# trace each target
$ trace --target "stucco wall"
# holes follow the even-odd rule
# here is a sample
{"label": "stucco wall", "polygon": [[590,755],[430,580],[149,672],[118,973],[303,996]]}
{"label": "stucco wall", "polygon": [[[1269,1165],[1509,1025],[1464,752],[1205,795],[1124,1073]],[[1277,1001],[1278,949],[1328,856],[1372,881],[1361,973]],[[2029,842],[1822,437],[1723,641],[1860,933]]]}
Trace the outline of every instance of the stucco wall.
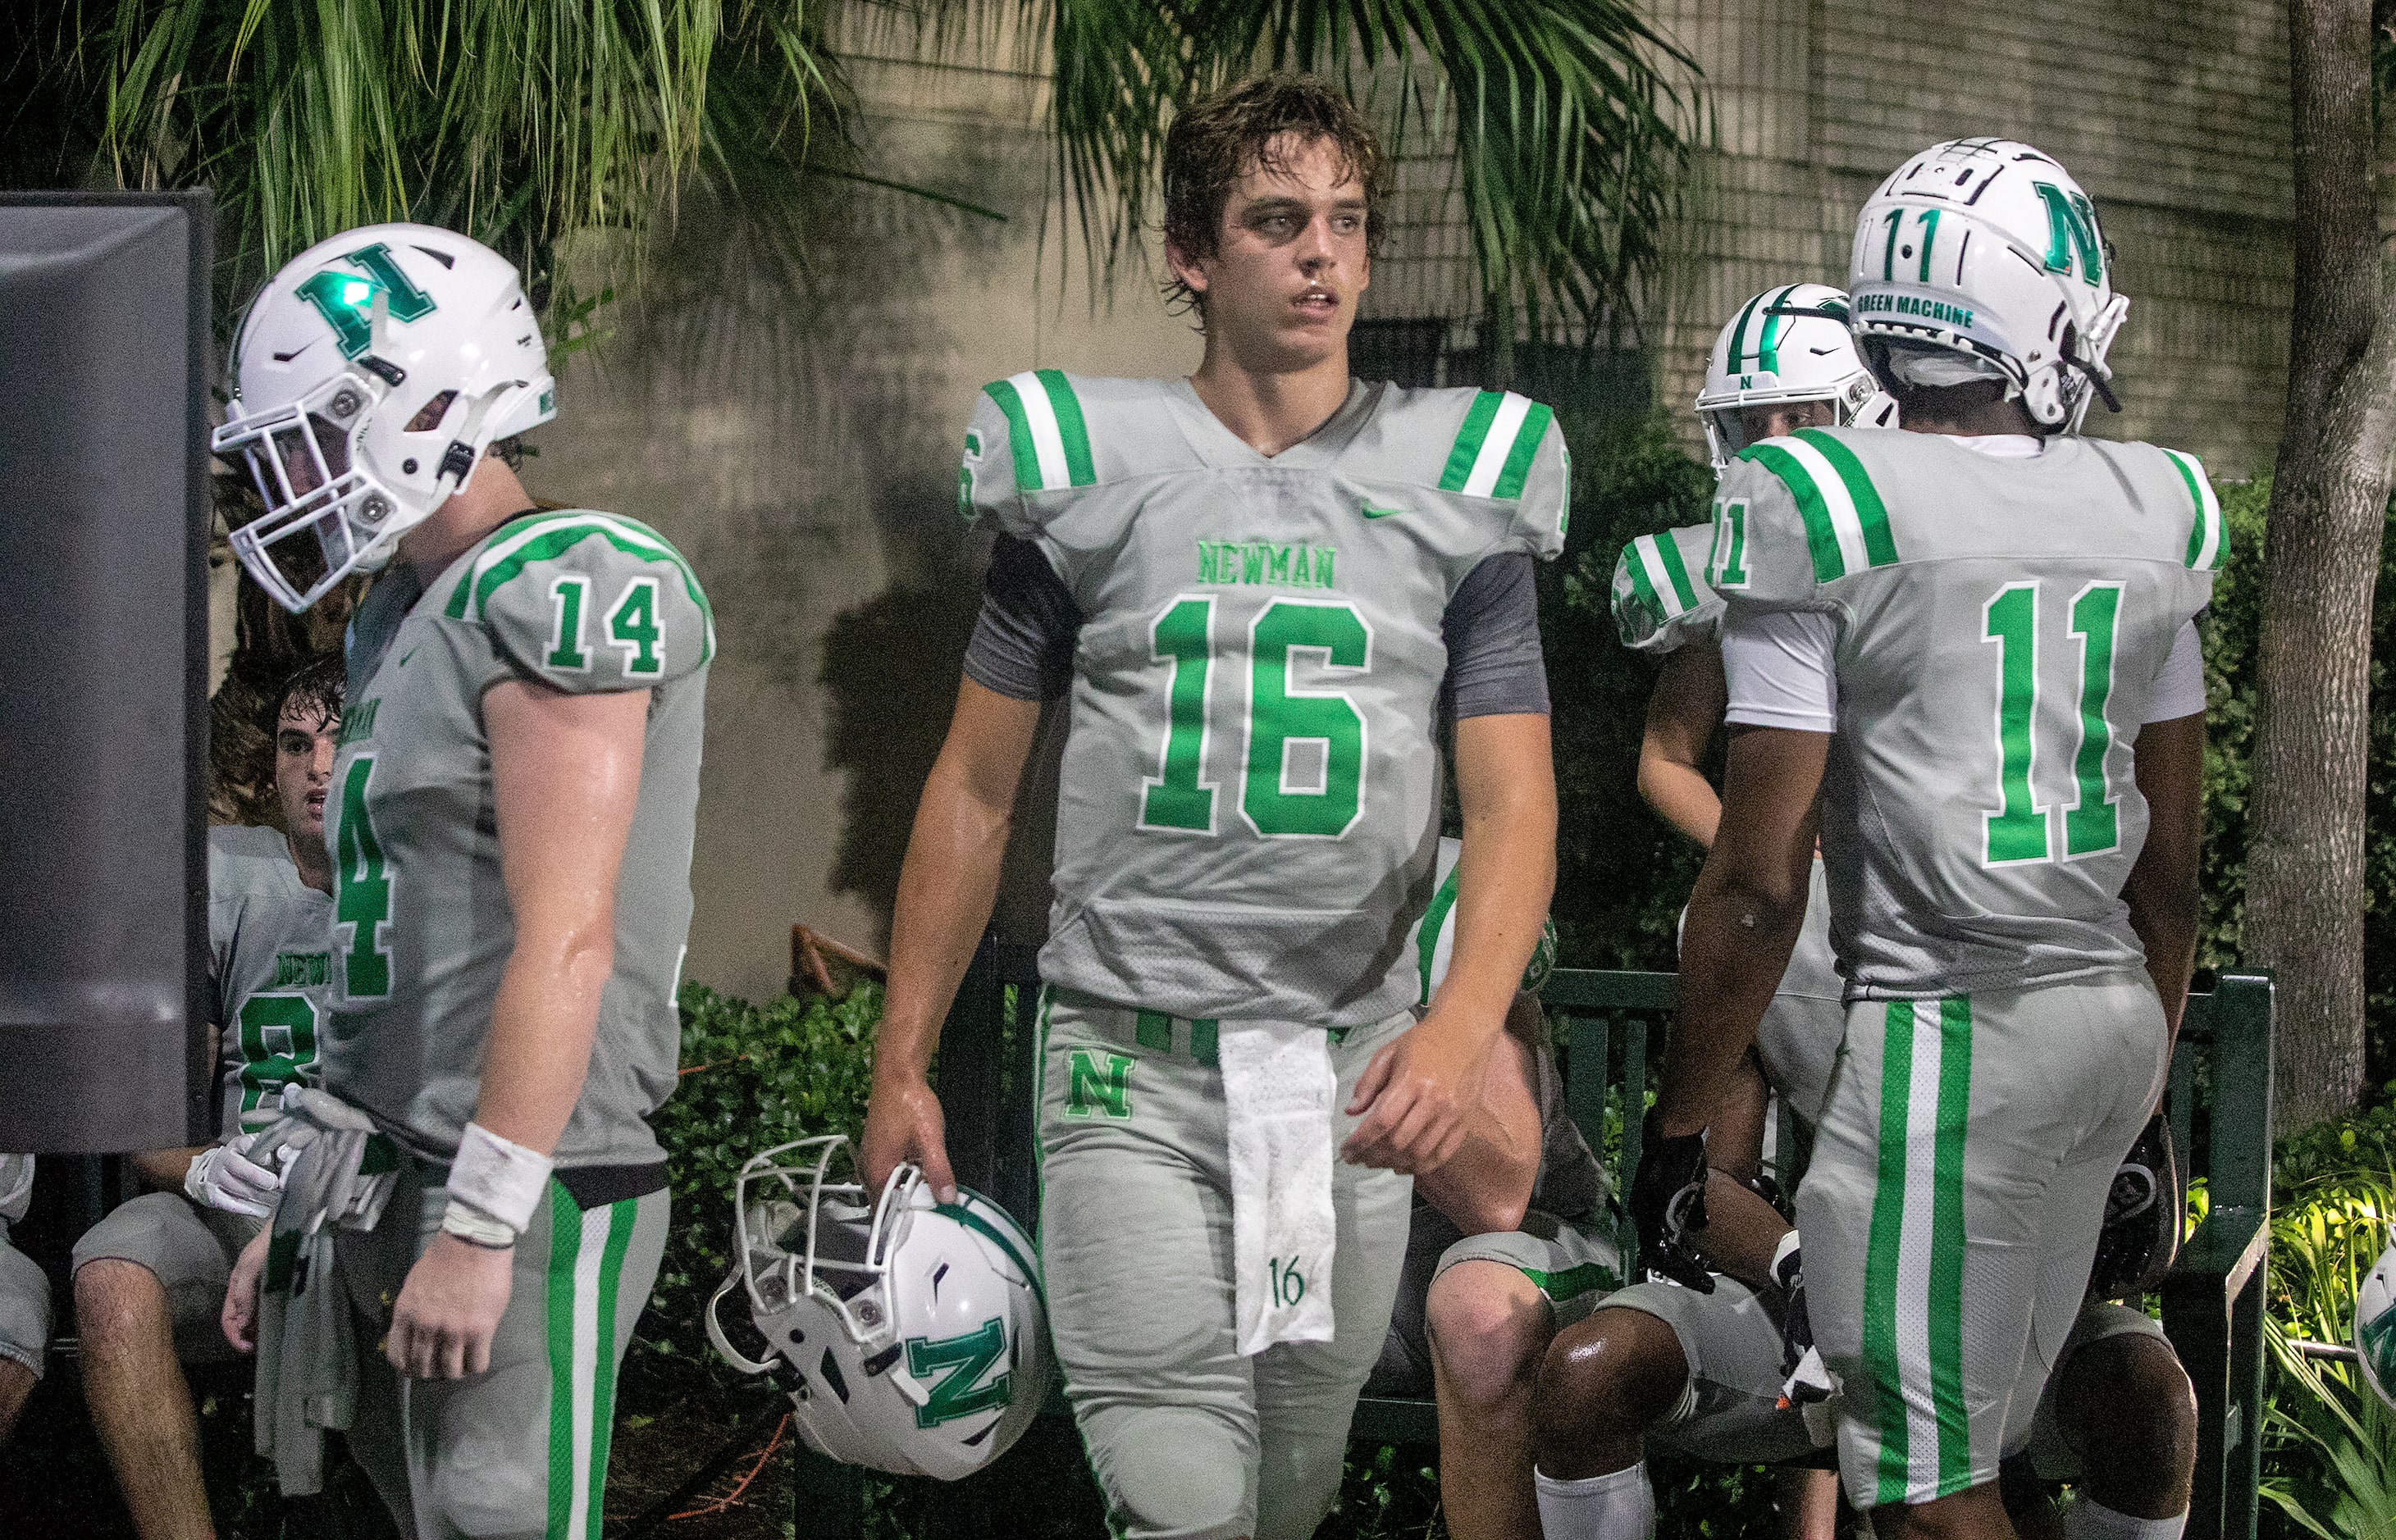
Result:
{"label": "stucco wall", "polygon": [[[1198,343],[1138,269],[1094,299],[1067,212],[1052,199],[1045,80],[992,63],[1014,57],[1005,34],[956,39],[935,64],[853,7],[839,36],[858,94],[861,167],[1003,211],[1001,225],[856,184],[827,184],[814,217],[815,297],[801,300],[756,283],[739,246],[696,207],[659,261],[673,272],[671,301],[616,318],[617,339],[564,369],[561,420],[539,436],[535,490],[653,521],[685,546],[715,597],[724,637],[712,684],[688,976],[752,996],[779,987],[793,920],[877,945],[914,796],[949,711],[979,555],[953,516],[955,441],[980,383],[1029,366],[1165,376],[1194,367]],[[1751,292],[1796,277],[1841,278],[1857,210],[1877,179],[1923,144],[1968,132],[2020,136],[2064,159],[2098,202],[2133,309],[2113,353],[2128,411],[2091,427],[2190,447],[2228,475],[2261,468],[2278,431],[2290,256],[2283,23],[2279,7],[2245,0],[2204,7],[2038,0],[1956,7],[1897,0],[1660,0],[1652,14],[1706,69],[1715,126],[1671,282],[1651,299],[1651,360],[1662,400],[1677,408],[1693,395],[1714,329]],[[1471,333],[1470,256],[1444,166],[1422,145],[1404,169],[1397,236],[1365,304],[1368,316],[1441,315],[1460,347]]]}

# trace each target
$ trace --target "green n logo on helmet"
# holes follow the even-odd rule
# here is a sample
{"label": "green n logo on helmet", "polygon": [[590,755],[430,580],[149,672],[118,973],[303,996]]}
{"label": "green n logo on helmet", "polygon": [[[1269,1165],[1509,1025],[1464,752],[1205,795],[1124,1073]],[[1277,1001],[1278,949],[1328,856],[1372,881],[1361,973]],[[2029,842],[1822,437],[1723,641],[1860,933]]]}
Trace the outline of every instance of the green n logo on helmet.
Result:
{"label": "green n logo on helmet", "polygon": [[2396,1382],[2396,1310],[2387,1310],[2375,1319],[2362,1322],[2360,1334],[2363,1351],[2368,1358],[2377,1379],[2384,1384]]}
{"label": "green n logo on helmet", "polygon": [[1006,1406],[1011,1400],[1012,1374],[1000,1373],[984,1385],[977,1383],[1005,1355],[1005,1340],[1003,1319],[992,1318],[972,1333],[943,1339],[913,1337],[905,1340],[908,1374],[919,1382],[930,1381],[927,1401],[914,1409],[915,1427],[927,1430],[952,1420]]}
{"label": "green n logo on helmet", "polygon": [[2103,255],[2094,206],[2083,192],[2070,192],[2043,181],[2032,184],[2047,209],[2051,235],[2044,264],[2048,272],[2070,275],[2075,272],[2074,258],[2077,253],[2079,277],[2093,287],[2103,280]]}
{"label": "green n logo on helmet", "polygon": [[387,313],[394,322],[413,322],[436,309],[434,300],[406,275],[384,243],[374,243],[342,258],[367,274],[363,278],[328,268],[313,274],[297,288],[298,295],[312,303],[335,332],[343,358],[353,359],[364,353],[371,343],[371,321],[376,295],[385,295]]}

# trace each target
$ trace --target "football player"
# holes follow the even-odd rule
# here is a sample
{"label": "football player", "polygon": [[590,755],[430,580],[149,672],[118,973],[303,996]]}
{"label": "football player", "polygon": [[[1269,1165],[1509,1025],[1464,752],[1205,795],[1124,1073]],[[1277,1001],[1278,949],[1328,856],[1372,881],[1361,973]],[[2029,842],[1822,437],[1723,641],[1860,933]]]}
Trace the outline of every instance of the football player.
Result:
{"label": "football player", "polygon": [[274,785],[282,829],[222,826],[209,830],[210,990],[223,1068],[220,1138],[213,1145],[134,1155],[134,1172],[156,1189],[118,1206],[77,1241],[72,1255],[86,1400],[137,1532],[150,1540],[213,1533],[199,1462],[198,1427],[180,1362],[209,1362],[231,1356],[217,1324],[233,1265],[276,1201],[282,1175],[271,1160],[248,1159],[260,1130],[276,1116],[281,1090],[314,1065],[326,974],[332,882],[323,824],[344,684],[339,658],[327,658],[300,670],[282,690],[273,719]]}
{"label": "football player", "polygon": [[[1730,603],[1722,635],[1730,736],[1721,830],[1688,909],[1682,1002],[1631,1204],[1644,1237],[1664,1241],[1706,1187],[1705,1129],[1748,1047],[1802,925],[1818,810],[1835,947],[1850,997],[1844,1047],[1797,1206],[1816,1340],[1840,1387],[1836,1431],[1844,1488],[1882,1536],[2009,1534],[1996,1480],[2077,1317],[2113,1175],[2155,1107],[2193,955],[2203,689],[2195,628],[2223,550],[2219,506],[2191,457],[2077,433],[2091,399],[2110,393],[2104,355],[2123,312],[2092,204],[2057,162],[2011,140],[1971,139],[1933,146],[1893,173],[1864,208],[1850,266],[1854,331],[1875,374],[1899,403],[1906,432],[1814,428],[1745,447],[1719,487],[1707,580]],[[2176,1533],[2180,1515],[2129,1516],[2083,1503],[2074,1521],[2088,1534]]]}
{"label": "football player", "polygon": [[[239,393],[216,445],[248,459],[271,511],[233,537],[250,573],[289,607],[303,607],[354,570],[389,564],[353,616],[346,642],[348,692],[326,817],[335,881],[328,1023],[319,1043],[325,1091],[369,1117],[396,1166],[379,1224],[339,1230],[332,1255],[355,1316],[355,1409],[349,1446],[409,1534],[598,1534],[618,1362],[654,1280],[667,1225],[667,1171],[648,1117],[674,1087],[679,1032],[673,995],[692,904],[688,878],[712,618],[691,568],[663,537],[618,514],[538,509],[509,462],[512,437],[553,417],[553,389],[536,320],[510,264],[476,242],[430,226],[385,225],[353,231],[313,247],[281,271],[252,305],[234,348]],[[245,1252],[224,1305],[227,1335],[252,1344],[265,1236]],[[305,1195],[295,1165],[276,1232]],[[316,1366],[283,1361],[279,1394]],[[325,1286],[270,1275],[268,1290]]]}
{"label": "football player", "polygon": [[40,1267],[9,1243],[7,1227],[23,1219],[30,1202],[35,1162],[31,1155],[0,1155],[0,1445],[7,1442],[27,1399],[43,1374],[50,1321],[48,1280]]}
{"label": "football player", "polygon": [[[1553,962],[1552,930],[1544,935],[1507,1017],[1507,1030],[1466,1144],[1454,1160],[1417,1178],[1403,1273],[1390,1327],[1366,1395],[1437,1396],[1442,1510],[1449,1532],[1462,1540],[1526,1535],[1538,1524],[1531,1478],[1531,1388],[1540,1359],[1558,1326],[1579,1319],[1605,1291],[1621,1287],[1620,1260],[1606,1224],[1610,1186],[1569,1113],[1550,1029],[1535,993]],[[1439,884],[1412,945],[1423,1002],[1434,997],[1453,955],[1456,840],[1440,841]]]}
{"label": "football player", "polygon": [[[1561,549],[1566,509],[1566,454],[1550,411],[1511,392],[1406,390],[1351,379],[1345,346],[1383,217],[1384,161],[1357,110],[1319,81],[1271,75],[1191,106],[1174,121],[1164,161],[1168,263],[1205,331],[1204,362],[1189,380],[1101,380],[1035,369],[987,388],[972,418],[960,485],[964,510],[1001,533],[952,727],[920,805],[902,876],[862,1159],[870,1187],[906,1159],[952,1187],[927,1069],[944,1011],[990,915],[1016,787],[1045,699],[1071,692],[1050,933],[1041,957],[1041,1247],[1058,1361],[1115,1527],[1131,1535],[1309,1535],[1336,1494],[1353,1402],[1380,1349],[1405,1248],[1410,1173],[1437,1171],[1463,1145],[1553,885],[1554,797],[1531,563]],[[1405,939],[1434,888],[1443,718],[1452,722],[1462,828],[1454,966],[1424,1012]]]}

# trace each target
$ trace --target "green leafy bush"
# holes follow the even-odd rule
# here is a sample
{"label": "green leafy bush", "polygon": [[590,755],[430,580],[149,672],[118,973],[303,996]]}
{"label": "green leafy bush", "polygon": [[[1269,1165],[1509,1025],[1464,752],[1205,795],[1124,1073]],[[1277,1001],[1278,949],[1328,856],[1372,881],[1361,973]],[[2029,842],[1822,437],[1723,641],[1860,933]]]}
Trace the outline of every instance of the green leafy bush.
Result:
{"label": "green leafy bush", "polygon": [[2368,1392],[2354,1363],[2309,1355],[2298,1344],[2350,1342],[2358,1285],[2389,1241],[2390,1218],[2396,1218],[2396,1107],[2379,1106],[2354,1117],[2328,1122],[2282,1143],[2277,1157],[2266,1329],[2274,1376],[2263,1430],[2264,1495],[2285,1533],[2309,1533],[2327,1540],[2396,1540],[2396,1414]]}
{"label": "green leafy bush", "polygon": [[730,1266],[731,1191],[734,1177],[750,1156],[779,1143],[820,1134],[859,1134],[871,1079],[872,1029],[881,1011],[882,987],[861,982],[845,1000],[778,998],[761,1007],[695,984],[685,984],[679,997],[683,1026],[681,1083],[658,1117],[657,1129],[667,1151],[672,1188],[672,1220],[654,1301],[632,1348],[636,1355],[683,1360],[723,1380],[730,1376],[706,1346],[702,1308]]}

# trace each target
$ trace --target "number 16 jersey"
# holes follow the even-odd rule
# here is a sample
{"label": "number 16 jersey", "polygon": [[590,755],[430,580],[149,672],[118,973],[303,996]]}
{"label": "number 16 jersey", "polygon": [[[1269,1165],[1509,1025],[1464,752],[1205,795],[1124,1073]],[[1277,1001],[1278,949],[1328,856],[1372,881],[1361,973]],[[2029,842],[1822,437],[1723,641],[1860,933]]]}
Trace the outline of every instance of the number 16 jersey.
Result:
{"label": "number 16 jersey", "polygon": [[1567,456],[1549,409],[1511,393],[1355,383],[1344,405],[1311,437],[1268,459],[1223,427],[1186,381],[1090,378],[1041,369],[990,385],[976,405],[960,480],[962,511],[1033,545],[1055,571],[1081,614],[1060,785],[1050,936],[1040,959],[1045,979],[1106,1002],[1197,1019],[1282,1019],[1344,1027],[1378,1021],[1414,1004],[1417,984],[1406,935],[1431,895],[1440,807],[1436,719],[1448,661],[1442,617],[1474,566],[1498,553],[1556,554],[1567,519]]}
{"label": "number 16 jersey", "polygon": [[[1822,787],[1822,826],[1834,941],[1851,996],[1910,998],[2027,988],[2138,970],[2144,958],[2121,894],[2147,835],[2148,809],[2135,779],[2135,744],[2176,635],[2205,605],[2227,543],[2218,503],[2194,458],[2146,445],[2057,437],[2030,458],[1993,458],[1940,435],[1887,430],[1808,429],[1745,449],[1720,483],[1706,579],[1728,601],[1731,633],[1764,610],[1823,612],[1834,630],[1835,729]],[[1732,721],[1744,716],[1736,683]]]}

